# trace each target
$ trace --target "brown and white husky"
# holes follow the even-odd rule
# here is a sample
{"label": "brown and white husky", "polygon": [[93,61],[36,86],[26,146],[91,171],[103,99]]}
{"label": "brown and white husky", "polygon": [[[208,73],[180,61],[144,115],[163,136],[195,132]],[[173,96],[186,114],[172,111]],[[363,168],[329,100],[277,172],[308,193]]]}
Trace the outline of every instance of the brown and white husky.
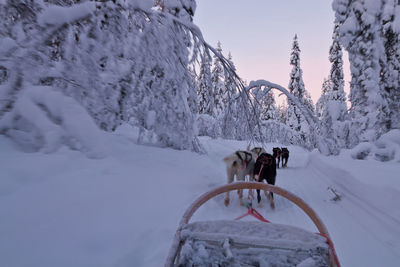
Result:
{"label": "brown and white husky", "polygon": [[[249,151],[249,147],[248,146],[247,151],[239,150],[229,155],[223,159],[226,164],[227,176],[227,183],[233,183],[235,175],[236,177],[236,181],[245,181],[245,177],[249,174],[249,181],[254,181],[254,166],[257,156],[266,151],[262,148],[258,147],[254,148]],[[238,190],[238,193],[240,201],[240,205],[244,205],[243,200],[243,194],[242,190]],[[224,202],[225,206],[228,206],[230,201],[229,192],[227,192],[225,198]],[[249,195],[253,192],[249,191]]]}

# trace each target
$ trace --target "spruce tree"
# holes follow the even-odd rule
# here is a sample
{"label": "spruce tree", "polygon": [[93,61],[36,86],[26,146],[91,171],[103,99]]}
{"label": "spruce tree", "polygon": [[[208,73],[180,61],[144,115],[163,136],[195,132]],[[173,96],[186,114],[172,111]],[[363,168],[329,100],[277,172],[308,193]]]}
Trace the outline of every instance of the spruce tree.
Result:
{"label": "spruce tree", "polygon": [[213,115],[213,107],[214,103],[212,87],[211,74],[211,59],[208,53],[204,51],[201,60],[200,71],[198,81],[198,88],[199,110],[199,114],[207,114],[211,116]]}
{"label": "spruce tree", "polygon": [[[223,114],[224,110],[224,96],[225,92],[224,75],[224,70],[221,62],[219,58],[215,55],[214,54],[213,61],[213,66],[211,79],[212,83],[212,88],[214,103],[213,108],[214,108],[213,112],[213,116],[216,118]],[[220,41],[219,43],[218,41],[216,51],[222,55],[222,50],[221,45]]]}
{"label": "spruce tree", "polygon": [[[300,103],[304,104],[313,114],[312,101],[310,106],[310,101],[305,101],[305,88],[302,75],[302,70],[300,66],[300,50],[298,42],[297,34],[296,34],[293,41],[292,50],[289,64],[293,66],[290,75],[290,79],[288,87],[290,93],[299,99]],[[300,107],[298,107],[288,100],[287,118],[287,122],[290,128],[299,133],[304,143],[306,142],[306,138],[309,130],[305,119],[301,111]]]}
{"label": "spruce tree", "polygon": [[[238,93],[238,89],[234,79],[230,73],[225,70],[224,73],[225,93],[224,91],[223,98],[224,110],[229,106],[233,99],[237,94]],[[231,70],[236,71],[236,68],[232,59],[232,56],[230,52],[228,54],[228,61],[231,66]]]}
{"label": "spruce tree", "polygon": [[388,122],[388,128],[400,128],[400,116],[398,115],[400,112],[400,42],[399,38],[400,28],[395,23],[396,16],[399,14],[395,11],[400,9],[400,2],[393,0],[385,0],[382,18],[382,32],[383,36],[386,60],[381,60],[382,75],[381,76],[381,85],[389,97],[388,103],[390,110],[390,119]]}
{"label": "spruce tree", "polygon": [[335,12],[335,21],[339,26],[339,38],[341,43],[348,52],[351,68],[351,79],[349,99],[351,103],[350,113],[352,121],[351,145],[354,145],[361,141],[373,141],[388,130],[390,115],[388,100],[388,96],[381,81],[382,69],[382,64],[386,64],[384,43],[382,37],[382,28],[380,19],[382,15],[383,2],[378,1],[373,5],[365,1],[334,0],[333,4],[333,8]]}

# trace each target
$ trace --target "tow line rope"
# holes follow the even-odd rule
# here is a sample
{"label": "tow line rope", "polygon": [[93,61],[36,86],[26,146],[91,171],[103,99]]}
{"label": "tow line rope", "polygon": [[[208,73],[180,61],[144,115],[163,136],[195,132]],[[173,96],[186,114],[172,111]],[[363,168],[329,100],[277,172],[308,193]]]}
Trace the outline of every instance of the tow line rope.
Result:
{"label": "tow line rope", "polygon": [[[235,220],[239,220],[249,215],[254,217],[262,222],[271,223],[271,222],[264,218],[256,209],[252,208],[252,203],[246,203],[245,205],[248,209],[247,213],[244,214],[236,218]],[[326,238],[328,244],[333,256],[336,266],[336,267],[340,267],[341,266],[335,250],[334,245],[331,239],[325,235],[321,233],[315,233],[317,234],[325,238]]]}
{"label": "tow line rope", "polygon": [[239,220],[246,216],[250,215],[263,222],[270,223],[270,221],[269,221],[262,216],[256,209],[252,208],[252,204],[250,203],[246,203],[246,206],[248,209],[247,213],[244,214],[236,218],[235,220]]}

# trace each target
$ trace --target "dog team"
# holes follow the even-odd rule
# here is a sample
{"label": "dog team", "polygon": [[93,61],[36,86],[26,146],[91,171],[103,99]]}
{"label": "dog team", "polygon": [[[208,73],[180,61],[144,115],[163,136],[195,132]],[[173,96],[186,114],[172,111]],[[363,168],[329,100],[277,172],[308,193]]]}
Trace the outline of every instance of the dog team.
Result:
{"label": "dog team", "polygon": [[[282,168],[286,168],[289,157],[289,150],[285,148],[274,147],[272,155],[268,153],[261,147],[254,147],[251,151],[248,146],[247,151],[239,150],[223,159],[226,164],[227,169],[227,183],[233,183],[235,175],[237,181],[245,181],[246,176],[249,176],[249,181],[264,182],[264,179],[268,184],[275,185],[276,176],[277,172],[275,168],[279,167],[281,161],[282,163]],[[275,206],[272,192],[264,192],[268,199],[269,199],[271,208],[274,210]],[[240,205],[244,205],[243,200],[243,190],[238,190]],[[227,191],[224,202],[225,206],[228,206],[230,201],[229,194]],[[257,190],[257,200],[260,205],[261,200],[260,190]],[[249,190],[248,197],[250,197],[253,191]]]}

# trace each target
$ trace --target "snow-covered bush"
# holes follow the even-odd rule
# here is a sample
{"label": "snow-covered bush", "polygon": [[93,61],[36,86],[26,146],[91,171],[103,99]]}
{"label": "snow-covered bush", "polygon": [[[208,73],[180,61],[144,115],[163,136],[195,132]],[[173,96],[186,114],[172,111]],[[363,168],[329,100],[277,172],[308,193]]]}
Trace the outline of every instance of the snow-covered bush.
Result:
{"label": "snow-covered bush", "polygon": [[352,158],[361,160],[366,159],[373,159],[384,162],[387,161],[395,160],[396,162],[400,162],[400,130],[396,129],[397,130],[392,130],[387,133],[383,135],[376,141],[372,143],[370,142],[364,142],[359,144],[351,150],[351,154]]}
{"label": "snow-covered bush", "polygon": [[14,140],[24,151],[42,151],[45,153],[50,153],[56,151],[61,145],[65,145],[74,150],[79,150],[84,152],[89,157],[96,158],[105,156],[105,146],[106,140],[104,135],[84,108],[72,98],[54,90],[50,87],[40,86],[31,86],[22,91],[13,106],[13,109],[0,118],[0,132]]}
{"label": "snow-covered bush", "polygon": [[197,123],[198,135],[201,136],[208,136],[214,138],[220,137],[221,135],[221,129],[218,120],[211,116],[207,114],[199,114],[197,117]]}

